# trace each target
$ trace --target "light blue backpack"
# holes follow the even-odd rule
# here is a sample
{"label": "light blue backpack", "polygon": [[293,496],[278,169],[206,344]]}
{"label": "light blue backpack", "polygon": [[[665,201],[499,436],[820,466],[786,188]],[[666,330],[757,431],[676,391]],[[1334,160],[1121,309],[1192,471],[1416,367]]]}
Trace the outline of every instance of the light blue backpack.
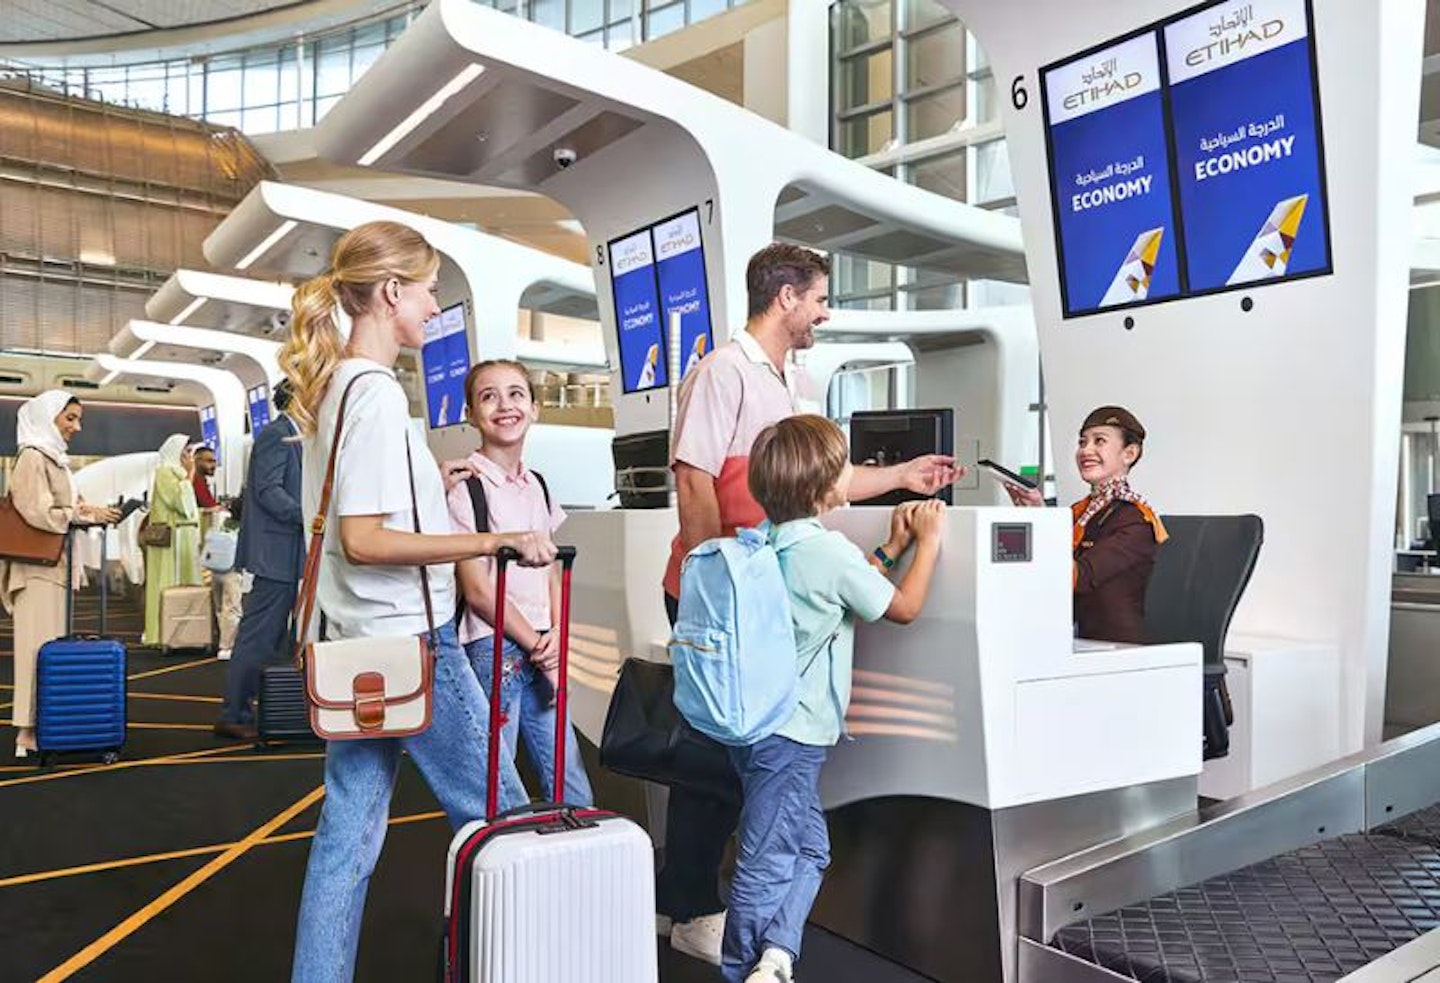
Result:
{"label": "light blue backpack", "polygon": [[668,648],[674,668],[675,706],[695,729],[724,745],[747,746],[775,733],[793,714],[797,705],[799,676],[790,601],[775,548],[767,539],[768,524],[758,529],[740,529],[734,538],[718,538],[700,544],[687,555],[682,568],[678,616]]}

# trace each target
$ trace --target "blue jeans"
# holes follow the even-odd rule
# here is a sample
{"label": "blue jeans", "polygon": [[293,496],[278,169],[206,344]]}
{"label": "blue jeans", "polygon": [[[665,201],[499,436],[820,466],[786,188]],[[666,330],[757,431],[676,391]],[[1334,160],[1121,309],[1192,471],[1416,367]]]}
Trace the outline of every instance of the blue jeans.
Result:
{"label": "blue jeans", "polygon": [[781,948],[798,960],[804,926],[830,860],[828,831],[819,796],[819,776],[828,748],[800,744],[777,735],[750,746],[729,749],[745,792],[739,827],[739,851],[729,899],[722,950],[722,973],[727,983],[741,983],[767,947]]}
{"label": "blue jeans", "polygon": [[[542,798],[549,799],[553,793],[556,711],[552,703],[553,691],[543,672],[537,669],[514,641],[506,638],[502,653],[501,709],[503,717],[502,752],[508,751],[511,764],[518,746],[517,737],[523,738],[530,759],[540,773]],[[592,791],[572,726],[567,726],[563,796],[566,804],[587,807],[593,805]],[[489,696],[493,669],[494,642],[492,636],[466,643],[465,651],[483,692]]]}
{"label": "blue jeans", "polygon": [[[435,667],[431,726],[416,737],[327,742],[325,769],[326,796],[310,851],[300,910],[292,976],[293,983],[345,983],[352,979],[367,889],[387,831],[390,801],[402,749],[409,754],[440,803],[453,830],[484,816],[488,730],[488,704],[456,638],[453,625],[441,626]],[[525,804],[529,800],[508,755],[503,753],[498,805],[501,810]]]}

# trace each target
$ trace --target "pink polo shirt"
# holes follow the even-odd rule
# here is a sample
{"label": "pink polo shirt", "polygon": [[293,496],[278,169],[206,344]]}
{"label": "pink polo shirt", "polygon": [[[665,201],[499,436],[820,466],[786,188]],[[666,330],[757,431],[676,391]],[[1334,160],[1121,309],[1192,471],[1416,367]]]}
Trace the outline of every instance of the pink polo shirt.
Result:
{"label": "pink polo shirt", "polygon": [[[748,490],[748,458],[755,439],[764,428],[798,412],[802,373],[788,358],[782,375],[749,331],[741,330],[729,341],[701,360],[685,379],[680,390],[671,445],[670,465],[681,461],[715,477],[723,535],[733,535],[736,528],[758,525],[766,516]],[[662,585],[669,596],[678,598],[680,569],[685,553],[676,535]]]}
{"label": "pink polo shirt", "polygon": [[[513,532],[543,530],[553,533],[565,520],[566,514],[553,499],[547,510],[542,484],[522,465],[519,474],[507,474],[502,467],[476,450],[466,459],[476,470],[485,490],[490,532]],[[534,628],[541,630],[551,627],[550,594],[551,568],[529,568],[511,564],[507,569],[507,597]],[[455,532],[472,533],[477,532],[472,500],[466,483],[462,481],[449,490],[446,500]],[[493,636],[493,627],[467,607],[459,632],[461,644]],[[494,560],[481,558],[488,570],[493,582]]]}

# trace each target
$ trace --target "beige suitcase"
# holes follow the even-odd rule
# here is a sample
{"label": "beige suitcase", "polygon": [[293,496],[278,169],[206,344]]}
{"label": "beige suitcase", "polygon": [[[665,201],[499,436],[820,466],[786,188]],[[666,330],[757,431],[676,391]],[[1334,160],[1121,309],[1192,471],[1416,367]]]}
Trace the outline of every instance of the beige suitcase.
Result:
{"label": "beige suitcase", "polygon": [[169,587],[160,594],[160,645],[166,649],[210,649],[213,645],[213,621],[211,588],[203,585]]}

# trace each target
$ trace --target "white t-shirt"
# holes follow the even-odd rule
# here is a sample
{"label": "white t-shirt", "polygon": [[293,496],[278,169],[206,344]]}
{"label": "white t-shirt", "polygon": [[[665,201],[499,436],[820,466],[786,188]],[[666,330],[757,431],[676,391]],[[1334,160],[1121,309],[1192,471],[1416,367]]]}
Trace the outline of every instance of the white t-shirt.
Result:
{"label": "white t-shirt", "polygon": [[[307,530],[318,510],[339,407],[345,387],[359,373],[377,370],[383,374],[366,375],[354,385],[347,407],[322,553],[315,620],[324,612],[329,639],[420,634],[428,629],[417,566],[355,565],[344,557],[339,534],[341,516],[383,514],[385,528],[413,532],[412,501],[406,465],[406,448],[409,444],[421,532],[448,535],[452,530],[441,474],[426,445],[412,436],[407,399],[392,370],[366,359],[354,358],[340,362],[319,409],[316,435],[305,442],[303,461],[303,503]],[[454,565],[446,564],[428,566],[432,605],[438,627],[454,615]]]}

